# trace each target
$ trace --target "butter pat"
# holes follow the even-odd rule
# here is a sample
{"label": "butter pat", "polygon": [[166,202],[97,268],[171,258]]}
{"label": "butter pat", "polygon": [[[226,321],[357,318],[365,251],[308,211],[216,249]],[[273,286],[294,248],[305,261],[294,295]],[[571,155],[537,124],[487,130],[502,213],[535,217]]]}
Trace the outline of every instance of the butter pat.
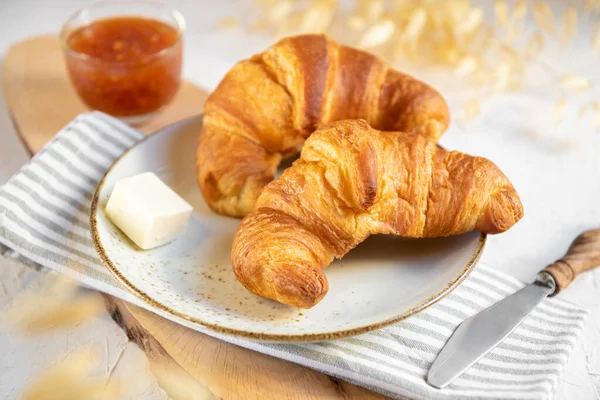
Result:
{"label": "butter pat", "polygon": [[111,221],[137,245],[144,250],[160,246],[172,241],[185,233],[188,221],[193,208],[155,175],[153,173],[147,172],[128,178],[122,179],[117,181],[111,194],[105,209],[106,214]]}

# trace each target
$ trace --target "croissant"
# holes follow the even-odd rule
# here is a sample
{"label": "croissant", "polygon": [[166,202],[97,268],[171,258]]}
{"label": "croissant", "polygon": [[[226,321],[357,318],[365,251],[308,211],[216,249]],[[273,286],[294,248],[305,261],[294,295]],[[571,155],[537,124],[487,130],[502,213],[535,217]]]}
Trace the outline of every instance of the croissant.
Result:
{"label": "croissant", "polygon": [[490,234],[503,232],[515,224],[523,215],[523,209],[518,195],[507,177],[489,160],[454,151],[446,151],[420,135],[397,132],[383,132],[373,129],[363,120],[349,120],[330,124],[313,133],[304,145],[300,158],[278,178],[264,188],[253,211],[244,218],[234,238],[232,250],[233,267],[237,279],[253,293],[301,308],[310,308],[317,304],[328,291],[328,282],[322,270],[336,258],[340,258],[372,234],[391,234],[414,238],[437,237],[461,234],[475,229]]}
{"label": "croissant", "polygon": [[344,119],[364,119],[376,129],[412,132],[437,140],[449,124],[449,111],[443,97],[428,85],[392,69],[387,64],[370,54],[338,44],[322,35],[304,35],[284,39],[264,52],[237,64],[229,71],[206,102],[196,161],[197,181],[207,203],[215,212],[232,216],[244,216],[251,211],[262,188],[271,181],[281,160],[297,153],[308,136],[320,125]]}

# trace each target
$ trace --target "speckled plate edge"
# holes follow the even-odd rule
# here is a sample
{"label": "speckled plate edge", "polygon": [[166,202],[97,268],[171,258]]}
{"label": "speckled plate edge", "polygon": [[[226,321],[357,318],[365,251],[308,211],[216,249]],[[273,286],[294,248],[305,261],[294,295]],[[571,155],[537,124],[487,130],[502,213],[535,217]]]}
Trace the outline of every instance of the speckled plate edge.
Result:
{"label": "speckled plate edge", "polygon": [[439,301],[451,292],[467,278],[481,257],[487,238],[486,234],[480,233],[478,246],[470,259],[455,279],[448,283],[446,287],[434,295],[400,314],[379,322],[346,330],[340,330],[328,333],[288,335],[272,334],[228,328],[200,320],[173,309],[159,302],[137,287],[121,274],[119,270],[109,257],[100,239],[98,231],[97,214],[100,194],[106,179],[114,167],[133,149],[155,135],[159,135],[179,124],[183,124],[200,116],[176,122],[163,128],[151,135],[145,137],[121,154],[108,169],[98,184],[92,199],[90,214],[90,229],[92,242],[102,262],[112,275],[126,287],[129,291],[146,304],[174,316],[191,322],[220,334],[263,341],[278,342],[313,342],[334,340],[370,332],[401,321],[420,312]]}

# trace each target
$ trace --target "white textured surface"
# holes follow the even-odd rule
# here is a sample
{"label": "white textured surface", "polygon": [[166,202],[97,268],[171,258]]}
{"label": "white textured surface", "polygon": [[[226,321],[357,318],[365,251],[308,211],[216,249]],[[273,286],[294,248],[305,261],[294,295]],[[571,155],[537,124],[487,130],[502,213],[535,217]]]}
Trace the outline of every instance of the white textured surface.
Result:
{"label": "white textured surface", "polygon": [[[542,86],[528,91],[528,97],[521,94],[496,98],[483,106],[484,118],[467,128],[456,122],[460,112],[460,95],[452,96],[451,106],[455,117],[453,125],[442,141],[445,146],[488,157],[497,163],[511,179],[520,193],[525,206],[526,216],[515,228],[503,235],[491,238],[484,257],[485,262],[524,280],[531,280],[542,267],[561,256],[574,236],[583,230],[600,226],[600,133],[594,131],[589,121],[577,122],[575,107],[569,110],[567,120],[556,130],[551,123],[551,114],[554,103],[564,94],[556,87]],[[62,354],[88,342],[101,343],[106,337],[113,362],[121,346],[126,346],[126,336],[109,320],[105,318],[92,321],[73,330],[27,341],[15,338],[0,324],[0,398],[15,398],[30,377]],[[261,50],[269,42],[263,38],[234,32],[214,34],[210,29],[210,22],[226,12],[232,2],[189,1],[177,0],[170,3],[180,8],[188,21],[184,70],[187,77],[210,90],[236,60]],[[583,338],[577,345],[562,379],[557,396],[561,399],[600,399],[600,271],[595,271],[580,278],[562,296],[589,309],[591,313]],[[76,9],[89,2],[72,0],[2,0],[0,4],[0,52],[4,52],[11,43],[30,35],[58,31],[61,23]],[[567,71],[585,75],[600,83],[600,70],[579,36],[577,44],[566,53],[549,54],[542,67],[531,71],[529,78],[534,82],[550,79],[548,71]],[[26,159],[5,109],[4,99],[0,99],[0,183],[7,179]],[[6,290],[0,289],[0,303],[5,304],[26,277],[14,263],[0,259],[0,279]],[[134,346],[128,345],[122,364],[145,372],[146,366],[142,353]],[[164,395],[147,375],[136,398],[161,399]],[[570,104],[586,100],[589,96],[567,94]],[[597,87],[590,92],[597,100],[600,96]],[[435,83],[437,77],[420,75]]]}
{"label": "white textured surface", "polygon": [[[157,384],[149,369],[145,354],[134,344],[128,341],[126,334],[114,322],[106,312],[99,316],[91,318],[78,326],[64,330],[56,330],[29,336],[23,336],[16,333],[3,323],[0,324],[0,399],[16,399],[26,386],[47,367],[60,360],[69,353],[92,345],[100,351],[101,361],[97,373],[103,378],[122,382],[135,371],[136,380],[126,380],[126,394],[123,399],[150,399],[163,400],[169,398]],[[46,279],[43,274],[6,257],[0,259],[0,309],[2,309],[21,291],[24,286],[35,285],[34,281]]]}

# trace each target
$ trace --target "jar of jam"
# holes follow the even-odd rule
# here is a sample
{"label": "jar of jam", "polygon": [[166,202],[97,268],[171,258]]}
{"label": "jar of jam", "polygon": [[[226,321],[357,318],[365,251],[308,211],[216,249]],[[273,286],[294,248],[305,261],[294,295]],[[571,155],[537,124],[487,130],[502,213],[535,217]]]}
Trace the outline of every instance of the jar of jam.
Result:
{"label": "jar of jam", "polygon": [[76,91],[85,104],[92,109],[102,111],[133,124],[142,122],[173,99],[180,85],[182,60],[182,34],[185,27],[185,21],[179,12],[159,3],[140,1],[107,1],[83,8],[73,15],[64,25],[61,34],[61,42],[69,75]]}

